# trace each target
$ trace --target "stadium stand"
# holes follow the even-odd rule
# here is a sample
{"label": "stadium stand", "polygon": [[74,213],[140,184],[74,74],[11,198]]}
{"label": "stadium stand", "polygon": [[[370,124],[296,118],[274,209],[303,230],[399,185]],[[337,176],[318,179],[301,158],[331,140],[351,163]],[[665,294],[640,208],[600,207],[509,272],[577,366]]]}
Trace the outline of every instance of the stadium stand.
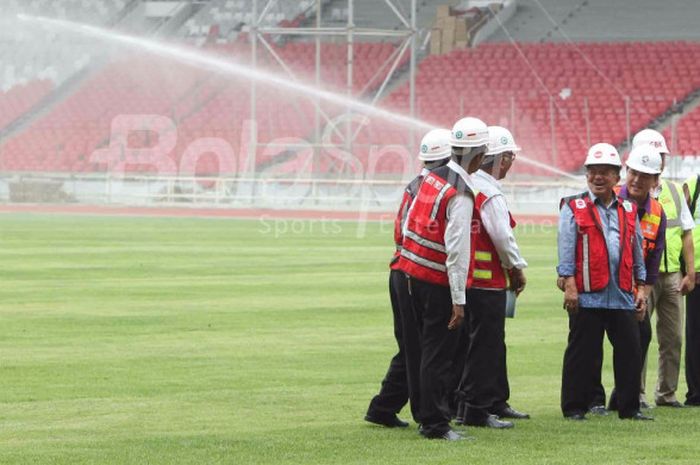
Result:
{"label": "stadium stand", "polygon": [[26,112],[53,89],[53,83],[49,80],[35,80],[25,84],[20,84],[13,87],[7,92],[0,90],[0,129]]}
{"label": "stadium stand", "polygon": [[668,127],[662,132],[669,143],[670,148],[674,155],[689,156],[696,156],[700,155],[700,107],[696,107],[683,115],[678,121],[675,131],[675,135],[672,135],[672,127]]}
{"label": "stadium stand", "polygon": [[27,1],[7,0],[3,5],[3,15],[10,19],[3,23],[4,27],[0,28],[0,51],[4,59],[0,62],[0,86],[4,91],[17,84],[25,83],[35,79],[49,79],[58,84],[86,65],[95,51],[95,46],[65,35],[60,35],[34,27],[19,27],[13,16],[18,14],[37,15],[60,19],[68,19],[96,25],[110,25],[127,4],[127,0],[97,0],[93,1],[81,0],[31,0]]}
{"label": "stadium stand", "polygon": [[[659,42],[651,43],[627,43],[547,44],[522,44],[517,47],[503,43],[486,44],[475,49],[454,51],[448,55],[428,57],[420,63],[417,88],[420,116],[443,126],[451,124],[460,114],[475,114],[492,124],[500,123],[514,128],[517,137],[530,156],[568,171],[579,168],[588,144],[587,127],[590,132],[590,142],[605,141],[620,145],[627,139],[626,96],[630,99],[630,132],[634,133],[665,113],[677,101],[681,101],[700,86],[700,63],[696,60],[700,45],[692,42]],[[387,99],[392,107],[406,109],[408,86],[404,84]],[[664,66],[639,67],[640,62],[660,63]],[[554,115],[554,147],[552,143],[551,107]],[[587,114],[584,99],[588,105]]]}
{"label": "stadium stand", "polygon": [[668,41],[698,39],[697,18],[698,4],[696,0],[673,0],[669,2],[656,0],[611,1],[606,0],[519,0],[516,14],[504,24],[505,30],[500,30],[488,39],[493,42],[544,42],[591,41],[606,42],[629,41]]}
{"label": "stadium stand", "polygon": [[[235,40],[242,29],[254,22],[252,12],[252,0],[213,0],[196,14],[185,22],[183,30],[186,38],[205,40],[211,42],[226,42]],[[312,12],[316,0],[303,0],[296,2],[275,2],[265,15],[260,25],[265,26],[298,27]],[[265,3],[259,2],[258,16],[262,13]],[[324,0],[324,5],[329,0]]]}
{"label": "stadium stand", "polygon": [[[237,154],[244,121],[250,117],[250,84],[242,80],[236,80],[206,71],[146,56],[117,62],[105,68],[52,111],[2,146],[3,168],[9,170],[89,172],[107,170],[106,164],[91,161],[91,152],[109,143],[111,122],[116,116],[126,114],[143,114],[166,115],[177,123],[178,139],[172,154],[175,167],[188,146],[198,138],[222,138],[229,142]],[[313,107],[309,99],[289,97],[284,90],[261,87],[258,97],[258,114],[262,115],[258,138],[262,143],[281,136],[308,138],[309,128],[313,127]],[[388,70],[385,66],[382,74],[376,72],[396,50],[390,43],[360,43],[355,47],[356,59],[354,92],[359,93],[379,86]],[[346,76],[344,45],[325,44],[322,50],[323,71],[322,78],[325,85],[341,89]],[[301,42],[276,47],[277,51],[297,73],[309,73],[314,63],[315,44]],[[225,55],[236,56],[244,64],[249,57],[248,45],[235,44],[213,45],[208,49]],[[130,148],[153,146],[152,134],[134,134],[129,140]],[[157,168],[134,161],[126,166],[129,172],[154,172]],[[204,158],[202,172],[216,172],[215,166]],[[275,65],[269,56],[259,64],[274,69]],[[263,155],[258,162],[268,161]]]}
{"label": "stadium stand", "polygon": [[[441,126],[448,126],[465,113],[477,115],[489,123],[510,126],[530,157],[568,172],[579,168],[587,145],[604,140],[621,146],[629,135],[667,115],[675,102],[683,102],[700,88],[699,43],[682,41],[658,42],[615,42],[627,36],[608,36],[612,42],[569,42],[568,37],[540,34],[546,25],[524,25],[532,8],[547,8],[555,20],[566,24],[571,37],[577,37],[577,17],[587,14],[588,2],[569,0],[524,0],[516,15],[506,25],[520,42],[515,44],[498,32],[488,44],[422,59],[417,71],[416,103],[419,117]],[[224,139],[237,155],[243,148],[243,124],[250,116],[250,83],[150,57],[127,57],[106,66],[84,81],[78,89],[0,147],[0,168],[12,171],[100,172],[109,167],[90,158],[94,151],[109,144],[110,126],[116,116],[127,114],[165,115],[176,123],[178,132],[177,144],[170,154],[175,167],[192,142],[204,137],[204,150],[217,148],[212,138]],[[91,50],[57,45],[54,56],[51,48],[36,47],[39,59],[20,46],[28,41],[21,33],[0,31],[1,45],[9,58],[0,64],[3,93],[0,98],[12,104],[3,105],[0,126],[4,126],[39,101],[52,87],[89,63]],[[250,0],[211,0],[184,24],[180,35],[205,39],[207,50],[248,63],[250,47],[238,34],[251,19]],[[313,134],[314,104],[307,98],[295,98],[282,90],[260,87],[258,91],[258,141],[265,143],[281,136],[310,140]],[[361,96],[378,87],[388,70],[387,60],[398,50],[392,43],[360,42],[355,45],[355,67],[352,94]],[[79,0],[11,2],[11,6],[31,12],[49,8],[56,17],[73,17],[71,12],[85,8],[92,21],[109,25],[130,2],[115,0],[88,2]],[[410,134],[404,129],[376,119],[359,130],[352,152],[365,167],[369,162],[372,143],[406,145]],[[299,40],[272,45],[276,51],[302,80],[313,83],[315,44]],[[322,49],[322,84],[345,93],[346,45],[324,41]],[[382,2],[361,1],[355,23],[364,27],[395,27],[398,20]],[[313,11],[313,2],[284,2],[266,17],[267,25],[294,25]],[[282,159],[286,171],[298,170],[299,162],[293,150],[264,148],[257,155],[259,168],[269,168]],[[681,153],[695,153],[698,115],[693,113],[682,119],[679,134]],[[409,87],[404,78],[381,102],[385,107],[407,114]],[[131,133],[128,147],[148,147],[157,142],[151,132]],[[327,18],[343,23],[342,1],[324,1]],[[124,161],[128,171],[153,173],[162,169],[133,159]],[[422,24],[430,25],[437,1],[420,2]],[[380,173],[394,174],[401,164],[388,155],[377,168]],[[258,65],[276,72],[282,70],[262,48]],[[196,169],[205,173],[218,173],[216,159],[205,157]],[[611,25],[600,19],[587,36]],[[329,107],[324,111],[332,117],[345,110]],[[333,169],[334,163],[325,160],[320,170]],[[549,22],[541,13],[535,20]],[[592,25],[590,17],[583,24]]]}

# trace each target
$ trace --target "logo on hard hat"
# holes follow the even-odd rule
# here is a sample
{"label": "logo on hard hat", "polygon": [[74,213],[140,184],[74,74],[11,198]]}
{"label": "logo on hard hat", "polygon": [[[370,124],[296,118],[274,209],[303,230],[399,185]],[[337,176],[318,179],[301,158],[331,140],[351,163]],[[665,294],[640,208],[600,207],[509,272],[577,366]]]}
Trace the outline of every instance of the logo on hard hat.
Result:
{"label": "logo on hard hat", "polygon": [[654,146],[656,148],[660,148],[662,144],[661,143],[660,141],[650,141],[650,145]]}
{"label": "logo on hard hat", "polygon": [[650,160],[648,155],[644,155],[641,160],[644,165],[645,163],[645,165],[649,163],[649,159]]}
{"label": "logo on hard hat", "polygon": [[457,131],[455,134],[456,139],[462,139],[464,135],[462,131]]}
{"label": "logo on hard hat", "polygon": [[505,145],[509,144],[507,143],[509,142],[507,137],[506,136],[502,136],[500,140],[501,144]]}
{"label": "logo on hard hat", "polygon": [[422,145],[421,148],[421,152],[423,153],[427,153],[428,149],[428,146],[426,145]]}
{"label": "logo on hard hat", "polygon": [[600,151],[595,152],[594,155],[595,158],[601,158],[603,156],[603,152],[599,150]]}

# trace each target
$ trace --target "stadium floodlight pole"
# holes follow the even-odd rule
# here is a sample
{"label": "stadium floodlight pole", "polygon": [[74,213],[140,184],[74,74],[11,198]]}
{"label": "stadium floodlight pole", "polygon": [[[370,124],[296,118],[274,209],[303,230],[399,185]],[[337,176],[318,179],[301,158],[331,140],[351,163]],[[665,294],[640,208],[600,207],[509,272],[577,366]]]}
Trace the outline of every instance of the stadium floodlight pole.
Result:
{"label": "stadium floodlight pole", "polygon": [[[321,141],[320,114],[320,97],[316,96],[314,119],[314,143],[312,165],[311,169],[314,176],[321,171],[320,149],[318,145]],[[315,35],[315,84],[318,89],[321,85],[321,39],[320,35]],[[322,0],[316,0],[316,29],[321,29],[322,5]]]}
{"label": "stadium floodlight pole", "polygon": [[584,98],[584,112],[586,124],[586,139],[587,147],[591,146],[590,123],[590,111],[588,98],[586,95]]}
{"label": "stadium floodlight pole", "polygon": [[[257,87],[255,79],[251,79],[251,120],[252,120],[249,149],[249,161],[250,165],[249,176],[255,179],[256,171],[256,161],[258,140],[257,139]],[[253,20],[252,29],[249,34],[251,45],[251,64],[253,71],[257,71],[257,38],[259,23],[257,0],[253,0],[252,5],[252,18]],[[254,200],[255,195],[251,195],[251,204]]]}
{"label": "stadium floodlight pole", "polygon": [[550,126],[551,134],[551,166],[556,166],[556,130],[555,121],[554,98],[550,94],[549,99]]}
{"label": "stadium floodlight pole", "polygon": [[631,147],[631,135],[630,112],[630,97],[627,95],[625,95],[626,121],[627,144],[627,145]]}
{"label": "stadium floodlight pole", "polygon": [[[347,37],[346,35],[347,51],[347,87],[346,92],[349,99],[353,99],[353,78],[354,56],[354,39],[353,35],[354,23],[354,0],[348,0]],[[345,139],[347,152],[352,154],[352,140],[351,133],[352,129],[351,125],[352,117],[352,110],[348,105],[346,113],[347,117],[346,124],[346,135]]]}
{"label": "stadium floodlight pole", "polygon": [[[417,38],[416,17],[417,9],[416,0],[411,0],[411,22],[410,26],[411,34],[411,42],[409,80],[410,80],[409,89],[410,117],[416,117],[415,92],[416,68],[416,54]],[[411,128],[411,153],[416,153],[416,138],[414,128]],[[460,115],[461,118],[464,115]]]}

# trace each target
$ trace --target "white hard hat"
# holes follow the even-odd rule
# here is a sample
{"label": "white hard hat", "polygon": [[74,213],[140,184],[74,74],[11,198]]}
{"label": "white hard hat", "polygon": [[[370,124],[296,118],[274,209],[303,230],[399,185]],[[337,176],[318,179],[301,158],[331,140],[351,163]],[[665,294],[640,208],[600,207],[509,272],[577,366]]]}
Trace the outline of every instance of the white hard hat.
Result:
{"label": "white hard hat", "polygon": [[486,124],[478,118],[470,117],[466,117],[456,122],[452,129],[450,142],[453,147],[477,147],[485,145],[488,143],[488,128]]}
{"label": "white hard hat", "polygon": [[670,154],[664,136],[659,132],[653,129],[644,129],[637,133],[632,140],[633,148],[642,145],[649,145],[655,148],[660,154]]}
{"label": "white hard hat", "polygon": [[485,156],[494,156],[506,152],[510,152],[517,153],[522,149],[515,144],[514,138],[509,130],[500,126],[489,126],[488,129],[489,136],[488,149]]}
{"label": "white hard hat", "polygon": [[422,139],[421,143],[420,152],[418,158],[423,161],[437,161],[442,160],[451,156],[451,147],[450,142],[451,132],[446,129],[433,129],[426,134]]}
{"label": "white hard hat", "polygon": [[597,143],[590,147],[585,161],[584,166],[601,165],[609,165],[619,167],[621,167],[621,162],[619,154],[616,148],[610,144],[606,143]]}
{"label": "white hard hat", "polygon": [[661,173],[662,160],[659,151],[650,145],[640,145],[632,149],[626,161],[626,166],[629,168],[642,173],[657,175]]}

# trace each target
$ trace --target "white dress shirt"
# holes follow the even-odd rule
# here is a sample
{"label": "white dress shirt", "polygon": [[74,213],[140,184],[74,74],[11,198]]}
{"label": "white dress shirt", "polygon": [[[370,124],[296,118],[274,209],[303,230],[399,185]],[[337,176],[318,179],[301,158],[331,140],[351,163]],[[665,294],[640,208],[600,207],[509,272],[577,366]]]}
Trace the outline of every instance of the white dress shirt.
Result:
{"label": "white dress shirt", "polygon": [[514,268],[523,269],[527,267],[527,263],[522,256],[516,241],[511,227],[508,207],[499,182],[487,172],[480,170],[473,175],[473,181],[477,189],[489,198],[481,206],[480,213],[482,224],[494,245],[503,266],[508,269]]}
{"label": "white dress shirt", "polygon": [[[463,193],[458,193],[447,203],[447,223],[444,235],[445,246],[447,255],[446,264],[453,305],[464,305],[466,301],[466,282],[469,270],[471,249],[471,226],[474,204],[474,197]],[[472,190],[477,190],[471,178],[463,168],[452,160],[446,165],[458,173]]]}

